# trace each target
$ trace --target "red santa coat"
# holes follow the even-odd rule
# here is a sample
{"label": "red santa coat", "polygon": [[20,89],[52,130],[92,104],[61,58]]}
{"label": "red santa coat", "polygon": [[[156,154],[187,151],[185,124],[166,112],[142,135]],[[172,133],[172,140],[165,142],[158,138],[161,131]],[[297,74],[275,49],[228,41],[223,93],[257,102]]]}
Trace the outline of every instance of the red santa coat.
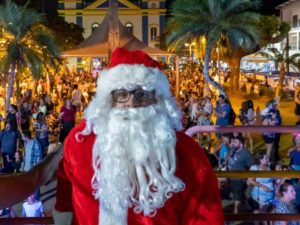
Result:
{"label": "red santa coat", "polygon": [[[177,132],[176,152],[177,162],[176,176],[180,178],[186,185],[184,191],[175,194],[166,202],[164,207],[158,210],[156,215],[152,217],[143,216],[143,214],[135,214],[130,208],[128,214],[128,225],[224,225],[223,212],[221,202],[220,193],[215,175],[203,151],[193,139],[182,132]],[[64,150],[64,154],[57,173],[58,182],[57,193],[57,201],[55,207],[56,211],[63,212],[72,211],[74,214],[72,225],[98,225],[99,201],[95,200],[92,194],[91,180],[93,175],[92,160],[92,150],[95,138],[95,135],[83,136],[83,141],[78,143],[75,138],[75,134],[80,131],[86,126],[84,121],[71,131],[65,143]]]}

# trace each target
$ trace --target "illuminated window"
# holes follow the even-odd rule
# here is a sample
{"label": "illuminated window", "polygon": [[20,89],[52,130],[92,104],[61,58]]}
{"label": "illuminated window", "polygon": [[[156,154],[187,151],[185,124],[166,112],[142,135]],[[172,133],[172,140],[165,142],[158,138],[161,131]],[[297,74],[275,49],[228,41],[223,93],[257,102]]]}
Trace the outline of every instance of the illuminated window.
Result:
{"label": "illuminated window", "polygon": [[92,26],[92,32],[93,34],[98,27],[99,29],[99,24],[97,23],[93,23]]}
{"label": "illuminated window", "polygon": [[150,30],[150,40],[153,41],[157,41],[158,31],[157,27],[151,27]]}
{"label": "illuminated window", "polygon": [[128,32],[132,34],[133,34],[133,24],[129,22],[125,24],[125,26]]}

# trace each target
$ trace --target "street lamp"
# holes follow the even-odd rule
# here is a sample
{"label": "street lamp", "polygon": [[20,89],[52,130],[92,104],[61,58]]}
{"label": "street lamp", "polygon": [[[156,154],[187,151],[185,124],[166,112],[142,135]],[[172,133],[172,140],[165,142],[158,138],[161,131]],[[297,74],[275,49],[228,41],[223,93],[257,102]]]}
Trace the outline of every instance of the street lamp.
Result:
{"label": "street lamp", "polygon": [[192,46],[196,46],[195,45],[194,41],[193,43],[185,43],[185,46],[188,47],[189,47],[189,55],[190,67],[190,71],[192,68]]}

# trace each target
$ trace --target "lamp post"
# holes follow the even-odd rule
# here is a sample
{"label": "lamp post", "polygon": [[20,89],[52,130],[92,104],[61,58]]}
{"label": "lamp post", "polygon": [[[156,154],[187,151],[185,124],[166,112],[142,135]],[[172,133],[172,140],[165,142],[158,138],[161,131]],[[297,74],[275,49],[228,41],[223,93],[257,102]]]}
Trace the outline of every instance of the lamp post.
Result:
{"label": "lamp post", "polygon": [[185,43],[185,46],[188,47],[189,47],[189,56],[190,66],[190,70],[192,70],[192,46],[196,45],[194,44],[196,43]]}

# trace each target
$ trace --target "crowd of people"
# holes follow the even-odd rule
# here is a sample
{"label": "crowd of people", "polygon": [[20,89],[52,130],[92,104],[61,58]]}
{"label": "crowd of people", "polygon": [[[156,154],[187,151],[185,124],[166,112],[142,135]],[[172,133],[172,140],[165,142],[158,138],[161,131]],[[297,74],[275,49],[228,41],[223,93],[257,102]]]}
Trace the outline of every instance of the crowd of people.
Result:
{"label": "crowd of people", "polygon": [[[60,77],[56,82],[55,88],[48,94],[43,81],[39,82],[35,95],[33,97],[32,91],[24,84],[21,98],[13,100],[15,104],[10,105],[8,112],[0,119],[4,127],[0,134],[0,142],[3,165],[0,172],[7,173],[18,173],[29,170],[45,157],[49,143],[53,139],[63,142],[76,123],[76,117],[81,116],[85,108],[92,98],[95,91],[95,79],[90,77],[88,73],[80,73],[66,78]],[[194,71],[190,77],[188,72],[184,73],[181,89],[181,98],[177,103],[182,115],[182,122],[185,130],[194,125],[234,125],[237,119],[244,125],[253,125],[259,123],[268,126],[281,125],[282,121],[276,100],[271,100],[266,103],[266,107],[258,115],[254,109],[254,104],[252,100],[247,100],[242,103],[239,112],[235,112],[231,105],[230,100],[225,96],[210,88],[203,80],[200,71]],[[291,160],[290,168],[284,168],[279,162],[280,158],[279,149],[280,133],[268,132],[262,135],[265,145],[265,151],[254,154],[253,139],[250,133],[238,134],[216,134],[216,139],[220,147],[212,146],[212,138],[209,133],[199,134],[196,138],[207,151],[210,161],[215,169],[224,170],[278,170],[287,169],[300,170],[300,136],[294,136],[294,147],[287,153]],[[240,212],[243,207],[247,209],[251,208],[253,212],[268,212],[287,213],[300,212],[300,199],[295,197],[300,195],[300,182],[295,179],[290,180],[271,178],[250,178],[248,179],[232,179],[220,180],[220,188],[224,198],[228,198],[228,191],[232,192],[232,198],[234,202],[234,213]],[[41,203],[38,198],[38,194],[34,193],[23,205],[23,216],[43,216],[44,214]],[[295,93],[296,113],[300,121],[300,93]],[[168,75],[172,90],[175,91],[175,81],[170,71]],[[250,201],[246,201],[246,188],[252,188]],[[13,216],[13,211],[6,209],[2,212]],[[33,214],[33,207],[36,211]]]}
{"label": "crowd of people", "polygon": [[[94,78],[85,79],[88,73],[80,73],[65,77],[61,77],[57,79],[57,85],[53,85],[53,90],[48,93],[46,82],[40,80],[35,91],[30,88],[30,83],[21,85],[21,94],[19,98],[13,97],[12,102],[6,113],[0,114],[0,128],[2,128],[0,135],[1,160],[0,172],[8,174],[15,173],[19,173],[28,171],[40,162],[46,155],[49,143],[53,141],[58,141],[62,143],[70,131],[75,125],[76,118],[81,117],[86,106],[94,92],[95,82]],[[39,190],[36,193],[29,197],[25,203],[22,215],[32,215],[30,207],[34,208],[39,205],[39,210],[43,209],[39,200]],[[10,207],[0,211],[0,217],[15,216],[15,214]],[[80,75],[84,81],[79,84],[74,84]],[[4,103],[4,97],[0,97]],[[39,215],[43,215],[40,211]]]}

